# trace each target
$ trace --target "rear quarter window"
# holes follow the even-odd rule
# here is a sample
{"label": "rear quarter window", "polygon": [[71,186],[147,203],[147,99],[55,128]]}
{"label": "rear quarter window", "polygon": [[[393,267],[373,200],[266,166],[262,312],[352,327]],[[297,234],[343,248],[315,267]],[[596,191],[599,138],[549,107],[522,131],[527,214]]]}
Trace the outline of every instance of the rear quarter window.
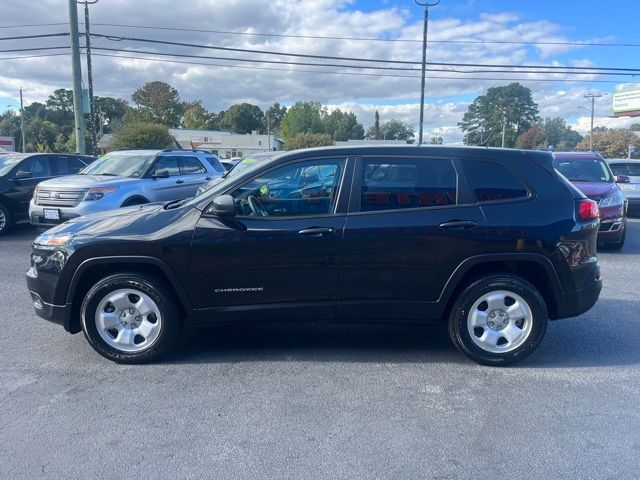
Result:
{"label": "rear quarter window", "polygon": [[508,169],[499,163],[490,161],[474,160],[463,160],[464,169],[474,195],[477,202],[481,203],[494,201],[509,200],[527,197],[529,192],[522,182]]}

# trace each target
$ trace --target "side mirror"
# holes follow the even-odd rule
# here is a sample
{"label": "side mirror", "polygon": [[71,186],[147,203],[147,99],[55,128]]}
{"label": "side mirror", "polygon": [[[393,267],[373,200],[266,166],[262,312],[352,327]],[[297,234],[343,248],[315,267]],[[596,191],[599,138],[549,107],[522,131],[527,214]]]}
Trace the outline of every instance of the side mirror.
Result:
{"label": "side mirror", "polygon": [[618,183],[630,183],[631,181],[629,177],[625,175],[615,175],[614,178],[615,182]]}
{"label": "side mirror", "polygon": [[222,218],[230,218],[235,217],[236,212],[236,208],[234,200],[231,195],[222,195],[217,197],[216,197],[211,205],[207,210],[207,213],[210,213]]}
{"label": "side mirror", "polygon": [[14,177],[16,179],[24,179],[33,177],[31,172],[19,170],[20,171],[17,171]]}
{"label": "side mirror", "polygon": [[160,171],[156,171],[153,175],[152,173],[151,178],[158,179],[165,178],[169,178],[170,176],[170,174],[168,170],[158,170]]}

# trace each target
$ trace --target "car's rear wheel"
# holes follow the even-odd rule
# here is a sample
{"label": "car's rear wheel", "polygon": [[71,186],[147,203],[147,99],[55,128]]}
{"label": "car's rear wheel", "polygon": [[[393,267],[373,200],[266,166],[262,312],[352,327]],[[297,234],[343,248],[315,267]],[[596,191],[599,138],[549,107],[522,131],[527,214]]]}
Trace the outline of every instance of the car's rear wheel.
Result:
{"label": "car's rear wheel", "polygon": [[81,319],[83,331],[88,341],[97,352],[109,359],[121,363],[144,363],[159,359],[177,344],[180,334],[180,318],[175,295],[162,281],[150,276],[124,273],[110,276],[98,282],[86,295],[81,307]]}
{"label": "car's rear wheel", "polygon": [[475,361],[483,365],[502,366],[510,365],[522,360],[536,349],[543,337],[546,330],[548,315],[544,300],[536,288],[524,279],[509,274],[482,278],[470,284],[464,289],[452,308],[449,320],[449,333],[453,342],[460,351]]}
{"label": "car's rear wheel", "polygon": [[2,235],[8,231],[12,224],[12,218],[10,213],[8,209],[4,205],[0,203],[0,235]]}

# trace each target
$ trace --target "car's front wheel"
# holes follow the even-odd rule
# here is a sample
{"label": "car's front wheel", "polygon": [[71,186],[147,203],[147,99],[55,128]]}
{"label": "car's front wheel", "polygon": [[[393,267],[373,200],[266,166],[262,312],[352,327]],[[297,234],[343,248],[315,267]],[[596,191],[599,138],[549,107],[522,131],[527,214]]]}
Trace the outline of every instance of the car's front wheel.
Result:
{"label": "car's front wheel", "polygon": [[4,205],[0,203],[0,235],[2,235],[8,231],[12,223],[11,215],[8,209]]}
{"label": "car's front wheel", "polygon": [[121,363],[143,363],[159,359],[178,343],[181,321],[175,295],[160,279],[144,275],[123,273],[107,277],[98,282],[86,295],[81,307],[81,319],[83,332],[91,346],[99,353],[109,359]]}
{"label": "car's front wheel", "polygon": [[453,342],[460,351],[475,361],[483,365],[502,366],[510,365],[522,360],[536,349],[545,334],[548,316],[546,305],[543,298],[535,287],[520,277],[509,275],[500,275],[482,278],[468,285],[462,292],[452,308],[449,320],[449,333]]}

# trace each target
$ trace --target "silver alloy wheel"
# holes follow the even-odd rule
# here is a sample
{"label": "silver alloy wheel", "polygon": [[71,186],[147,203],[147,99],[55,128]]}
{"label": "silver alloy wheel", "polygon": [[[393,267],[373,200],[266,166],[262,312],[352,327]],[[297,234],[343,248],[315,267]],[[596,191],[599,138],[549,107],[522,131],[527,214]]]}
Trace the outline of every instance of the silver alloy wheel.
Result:
{"label": "silver alloy wheel", "polygon": [[467,324],[468,332],[473,342],[482,349],[491,353],[504,353],[512,351],[521,346],[528,338],[532,330],[533,322],[533,315],[529,305],[521,296],[509,291],[499,290],[486,293],[474,303],[467,316]]}
{"label": "silver alloy wheel", "polygon": [[0,210],[0,231],[1,231],[5,228],[7,220],[6,216],[4,212],[5,211]]}
{"label": "silver alloy wheel", "polygon": [[107,294],[98,304],[95,314],[95,325],[100,336],[108,345],[120,351],[130,353],[137,353],[145,350],[152,346],[158,338],[162,327],[162,318],[157,304],[147,295],[140,291],[132,289],[120,289]]}

